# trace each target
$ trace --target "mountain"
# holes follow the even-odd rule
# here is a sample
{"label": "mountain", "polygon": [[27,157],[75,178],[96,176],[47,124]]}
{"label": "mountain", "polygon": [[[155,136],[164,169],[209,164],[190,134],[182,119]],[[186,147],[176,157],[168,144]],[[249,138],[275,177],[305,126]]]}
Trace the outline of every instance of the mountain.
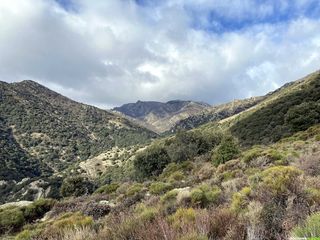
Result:
{"label": "mountain", "polygon": [[[56,199],[42,199],[32,202],[15,202],[0,206],[0,235],[17,239],[74,239],[74,235],[82,239],[105,239],[109,240],[132,239],[281,239],[315,237],[315,229],[320,229],[320,195],[319,186],[320,162],[320,72],[316,72],[306,77],[290,83],[262,97],[241,100],[205,109],[206,113],[215,117],[200,126],[173,134],[135,145],[131,142],[104,149],[100,152],[70,163],[68,168],[52,174],[55,178],[47,179],[43,172],[50,174],[48,160],[39,161],[37,157],[38,142],[29,148],[19,140],[25,136],[17,133],[17,127],[12,125],[12,119],[21,119],[35,111],[33,104],[41,100],[32,101],[32,107],[27,104],[30,100],[42,94],[33,92],[27,97],[14,93],[14,99],[23,99],[24,105],[14,114],[7,109],[5,116],[0,118],[0,133],[1,156],[11,160],[12,156],[16,156],[14,161],[4,161],[7,171],[11,171],[14,179],[11,189],[5,186],[8,181],[0,181],[0,201],[31,200],[42,196],[51,197]],[[72,113],[73,103],[64,108],[66,101],[59,96],[54,102],[59,102],[59,108],[65,109],[73,120],[59,114],[60,118],[75,126],[65,131],[84,131],[76,122],[80,121],[89,124],[92,120],[83,119],[81,106]],[[35,193],[54,189],[61,195],[35,194]],[[101,114],[116,122],[112,113],[96,109]],[[43,94],[41,102],[45,97],[48,108],[52,103],[48,94]],[[96,120],[89,128],[92,132],[101,122]],[[128,128],[139,129],[133,123],[128,122]],[[32,183],[25,179],[17,182],[23,176],[33,179]],[[46,113],[46,107],[36,114]],[[30,122],[26,122],[26,126],[36,127]],[[54,134],[44,133],[52,139]],[[95,131],[93,135],[97,138],[99,132]],[[4,171],[0,168],[2,176],[6,176]],[[59,130],[59,125],[55,125],[55,130]],[[23,130],[29,135],[27,127]],[[147,131],[140,128],[139,133]],[[36,125],[44,125],[41,121]],[[8,86],[15,88],[14,84]],[[8,95],[8,90],[4,91]]]}
{"label": "mountain", "polygon": [[29,80],[15,83],[0,82],[0,142],[1,146],[0,157],[1,164],[0,171],[1,181],[20,181],[25,178],[55,175],[77,162],[93,157],[115,146],[122,147],[146,143],[152,138],[156,137],[156,134],[129,121],[119,115],[84,104],[73,101],[33,81]]}
{"label": "mountain", "polygon": [[169,101],[165,103],[152,101],[138,101],[134,103],[125,104],[120,107],[113,108],[114,111],[119,112],[123,114],[131,119],[135,119],[139,123],[144,126],[149,128],[156,132],[161,133],[167,131],[174,126],[177,122],[190,116],[198,114],[211,107],[208,104],[191,101],[173,100],[175,101]]}
{"label": "mountain", "polygon": [[285,85],[272,93],[266,95],[266,98],[253,108],[246,112],[237,116],[237,115],[231,117],[231,132],[245,145],[262,144],[266,144],[277,141],[285,137],[290,136],[299,131],[303,131],[316,124],[320,123],[320,70],[303,78]]}
{"label": "mountain", "polygon": [[182,119],[175,123],[175,125],[171,128],[169,132],[176,132],[181,129],[188,130],[192,129],[204,124],[220,120],[232,116],[248,109],[254,106],[263,100],[266,97],[251,97],[251,98],[240,100],[235,100],[231,102],[219,105],[216,105],[206,109],[203,111],[190,116],[184,119]]}

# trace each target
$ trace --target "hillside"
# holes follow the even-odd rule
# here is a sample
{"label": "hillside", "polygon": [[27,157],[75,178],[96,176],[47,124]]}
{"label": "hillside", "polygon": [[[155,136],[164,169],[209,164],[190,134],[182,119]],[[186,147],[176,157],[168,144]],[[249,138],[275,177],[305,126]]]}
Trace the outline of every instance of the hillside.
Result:
{"label": "hillside", "polygon": [[[210,240],[208,239],[270,240],[310,237],[318,236],[314,229],[320,229],[320,188],[319,184],[320,168],[320,153],[319,90],[320,72],[316,72],[304,78],[286,85],[264,97],[240,101],[219,106],[216,111],[241,108],[240,112],[224,119],[208,123],[187,131],[180,131],[168,137],[159,138],[144,145],[113,147],[83,161],[79,161],[64,171],[60,184],[54,185],[61,194],[61,200],[43,199],[28,203],[14,203],[12,207],[5,205],[0,210],[0,233],[7,233],[20,239],[74,239],[74,235],[79,239],[114,240],[131,239]],[[13,217],[11,221],[4,221],[10,213]],[[248,103],[246,110],[241,107]],[[21,156],[28,153],[21,151]]]}
{"label": "hillside", "polygon": [[198,127],[204,124],[221,120],[239,113],[250,108],[254,106],[263,100],[265,97],[254,97],[246,99],[240,100],[235,100],[231,102],[219,105],[216,105],[206,109],[207,110],[200,113],[192,115],[187,118],[180,120],[171,128],[169,132],[176,132],[181,129],[188,130]]}
{"label": "hillside", "polygon": [[1,150],[0,154],[1,164],[1,170],[0,175],[2,180],[8,181],[13,180],[19,181],[26,177],[50,176],[63,170],[74,164],[75,162],[84,160],[94,156],[115,146],[124,147],[148,142],[152,138],[157,135],[152,132],[132,123],[126,119],[116,114],[87,105],[75,102],[33,81],[21,81],[23,82],[9,84],[4,82],[0,82],[0,105],[1,119],[0,124]]}
{"label": "hillside", "polygon": [[211,106],[207,104],[190,101],[175,100],[164,103],[151,101],[138,101],[135,103],[124,104],[123,106],[114,108],[113,110],[121,113],[130,118],[135,119],[139,123],[144,126],[149,128],[156,132],[161,133],[167,131],[171,128],[178,122],[189,117],[200,113],[204,111]]}
{"label": "hillside", "polygon": [[311,126],[320,122],[320,70],[304,78],[288,84],[268,95],[256,108],[232,118],[236,120],[232,122],[231,132],[245,145],[265,144],[277,141],[284,137],[290,136],[299,131],[305,130]]}

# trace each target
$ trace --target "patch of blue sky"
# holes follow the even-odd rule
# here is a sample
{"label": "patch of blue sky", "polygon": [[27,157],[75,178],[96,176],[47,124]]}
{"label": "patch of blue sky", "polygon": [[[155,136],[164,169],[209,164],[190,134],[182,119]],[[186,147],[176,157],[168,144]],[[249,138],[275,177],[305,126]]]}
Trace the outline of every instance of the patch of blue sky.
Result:
{"label": "patch of blue sky", "polygon": [[53,0],[56,2],[64,9],[68,11],[76,11],[77,9],[76,4],[72,1],[74,0]]}

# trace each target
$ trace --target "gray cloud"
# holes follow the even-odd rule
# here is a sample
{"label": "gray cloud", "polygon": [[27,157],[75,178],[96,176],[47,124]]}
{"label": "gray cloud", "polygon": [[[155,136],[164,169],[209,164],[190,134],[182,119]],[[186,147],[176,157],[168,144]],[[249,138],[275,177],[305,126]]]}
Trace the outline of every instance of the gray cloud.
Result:
{"label": "gray cloud", "polygon": [[[108,107],[138,100],[149,100],[192,99],[214,103],[263,94],[278,87],[288,81],[296,79],[319,68],[320,52],[320,19],[311,19],[301,16],[289,21],[275,24],[259,23],[249,26],[237,31],[229,31],[217,33],[193,28],[194,17],[188,9],[194,8],[198,14],[211,9],[217,9],[227,17],[234,16],[240,20],[250,13],[253,17],[257,17],[250,7],[256,2],[247,0],[243,8],[237,8],[237,1],[216,1],[214,6],[210,0],[186,1],[166,1],[154,7],[137,5],[134,1],[109,0],[105,1],[76,1],[75,11],[67,11],[52,0],[5,0],[1,0],[0,7],[0,79],[7,81],[16,81],[28,78],[36,80],[74,99],[103,107]],[[274,10],[273,5],[266,5],[259,16],[263,16]],[[307,1],[296,1],[295,4],[303,4]],[[229,2],[231,7],[226,9],[225,2]],[[281,1],[285,10],[287,1]]]}

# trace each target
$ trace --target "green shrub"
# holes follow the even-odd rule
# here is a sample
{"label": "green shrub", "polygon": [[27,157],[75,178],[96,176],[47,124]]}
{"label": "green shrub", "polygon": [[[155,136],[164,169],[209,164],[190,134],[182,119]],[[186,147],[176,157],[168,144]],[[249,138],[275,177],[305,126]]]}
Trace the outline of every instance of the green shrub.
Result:
{"label": "green shrub", "polygon": [[243,161],[246,163],[248,163],[260,156],[261,156],[261,155],[263,151],[263,149],[259,147],[255,147],[247,151],[243,154]]}
{"label": "green shrub", "polygon": [[134,162],[134,166],[137,172],[143,177],[155,176],[159,175],[166,166],[170,161],[170,157],[168,156],[167,152],[164,147],[156,144],[154,144],[142,152],[136,155]]}
{"label": "green shrub", "polygon": [[128,196],[132,196],[138,193],[142,190],[143,186],[143,185],[139,183],[136,183],[134,184],[127,189],[126,194]]}
{"label": "green shrub", "polygon": [[161,202],[164,202],[175,201],[178,194],[178,190],[174,190],[176,189],[172,190],[168,192],[161,197]]}
{"label": "green shrub", "polygon": [[105,185],[98,188],[95,192],[95,193],[106,194],[110,194],[114,192],[118,189],[120,185],[116,183],[111,183],[106,185]]}
{"label": "green shrub", "polygon": [[61,216],[56,220],[54,221],[52,225],[53,227],[54,228],[58,230],[69,228],[83,227],[90,226],[93,224],[93,220],[92,217],[85,216],[81,213],[77,212],[78,213],[67,213]]}
{"label": "green shrub", "polygon": [[220,164],[222,164],[232,159],[236,158],[239,154],[240,152],[238,144],[232,136],[225,136],[222,140],[222,141],[214,151],[212,157],[213,162],[216,166]]}
{"label": "green shrub", "polygon": [[285,193],[294,189],[294,186],[297,178],[302,172],[296,168],[291,166],[275,166],[277,167],[272,167],[267,169],[262,172],[262,189],[265,189],[265,191],[270,191],[274,194],[280,194]]}
{"label": "green shrub", "polygon": [[237,213],[244,211],[249,203],[249,199],[248,199],[251,193],[251,188],[247,187],[244,187],[241,191],[234,194],[233,193],[231,205],[231,210],[235,211]]}
{"label": "green shrub", "polygon": [[15,237],[15,240],[31,240],[32,238],[32,232],[29,230],[25,230],[21,232]]}
{"label": "green shrub", "polygon": [[0,233],[9,232],[14,232],[20,229],[25,223],[25,219],[22,211],[18,208],[6,208],[8,209],[4,209],[0,210]]}
{"label": "green shrub", "polygon": [[203,207],[211,204],[217,202],[217,201],[221,194],[221,190],[217,187],[213,187],[213,188],[205,184],[201,186],[192,190],[191,193],[191,202],[194,204],[198,205],[203,206]]}
{"label": "green shrub", "polygon": [[92,193],[94,189],[94,185],[91,182],[84,178],[80,176],[76,176],[74,177],[66,178],[63,182],[60,191],[62,196],[67,197],[74,196],[78,197],[78,196],[90,194]]}
{"label": "green shrub", "polygon": [[170,182],[174,182],[183,180],[185,176],[184,176],[183,172],[179,170],[179,171],[174,172],[169,176],[169,180]]}
{"label": "green shrub", "polygon": [[171,189],[171,185],[167,183],[161,182],[155,182],[151,184],[149,188],[150,193],[155,194],[157,195],[162,194]]}
{"label": "green shrub", "polygon": [[34,201],[31,205],[24,207],[21,209],[23,212],[26,221],[31,222],[37,219],[42,218],[45,214],[46,213],[51,210],[51,209],[54,205],[56,202],[55,200],[51,199],[41,199]]}
{"label": "green shrub", "polygon": [[315,239],[319,237],[320,235],[320,213],[316,213],[308,217],[304,223],[296,227],[292,230],[292,236],[298,238],[298,237],[302,238]]}
{"label": "green shrub", "polygon": [[179,228],[184,225],[187,224],[192,224],[195,222],[196,218],[196,211],[192,208],[179,208],[173,215],[169,216],[168,220],[175,228]]}
{"label": "green shrub", "polygon": [[135,210],[138,215],[139,220],[146,222],[154,220],[159,211],[158,210],[157,208],[153,207],[147,207],[143,204],[139,204],[136,208]]}

